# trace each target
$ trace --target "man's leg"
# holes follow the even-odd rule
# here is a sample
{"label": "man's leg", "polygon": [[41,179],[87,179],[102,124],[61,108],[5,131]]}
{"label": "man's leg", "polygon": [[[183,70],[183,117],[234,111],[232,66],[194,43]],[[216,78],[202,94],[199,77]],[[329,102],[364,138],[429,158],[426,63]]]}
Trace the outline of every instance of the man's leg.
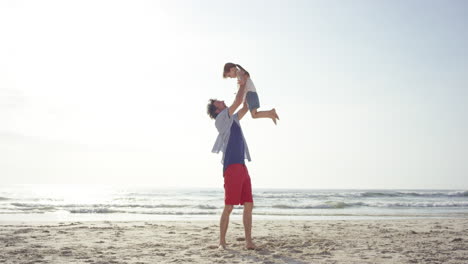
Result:
{"label": "man's leg", "polygon": [[252,226],[252,219],[253,203],[251,202],[245,202],[244,205],[243,218],[243,222],[245,231],[246,247],[248,249],[255,249],[255,245],[253,243],[251,234]]}
{"label": "man's leg", "polygon": [[223,249],[227,248],[226,247],[226,235],[228,227],[229,221],[229,216],[233,209],[233,205],[225,205],[223,212],[221,216],[220,223],[220,238],[219,247]]}

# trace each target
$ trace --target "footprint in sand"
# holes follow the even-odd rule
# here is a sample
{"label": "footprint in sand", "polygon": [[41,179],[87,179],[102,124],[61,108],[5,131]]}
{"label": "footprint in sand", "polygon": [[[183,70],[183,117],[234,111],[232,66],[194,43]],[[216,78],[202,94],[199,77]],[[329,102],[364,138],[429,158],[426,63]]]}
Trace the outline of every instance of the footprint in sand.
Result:
{"label": "footprint in sand", "polygon": [[263,256],[267,255],[271,255],[272,253],[271,251],[264,249],[259,249],[257,248],[256,252],[260,255],[265,255]]}
{"label": "footprint in sand", "polygon": [[72,255],[72,251],[68,250],[63,250],[65,251],[61,251],[60,255],[65,256],[71,256]]}

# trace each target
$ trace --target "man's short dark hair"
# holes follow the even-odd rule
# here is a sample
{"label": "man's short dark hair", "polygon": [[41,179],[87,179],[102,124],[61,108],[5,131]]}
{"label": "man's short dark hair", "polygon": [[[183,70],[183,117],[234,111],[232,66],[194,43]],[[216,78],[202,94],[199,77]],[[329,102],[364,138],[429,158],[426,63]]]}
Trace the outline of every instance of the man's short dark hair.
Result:
{"label": "man's short dark hair", "polygon": [[217,109],[217,107],[213,104],[218,100],[214,99],[210,99],[208,104],[207,107],[207,113],[211,119],[216,119],[218,113],[216,113]]}

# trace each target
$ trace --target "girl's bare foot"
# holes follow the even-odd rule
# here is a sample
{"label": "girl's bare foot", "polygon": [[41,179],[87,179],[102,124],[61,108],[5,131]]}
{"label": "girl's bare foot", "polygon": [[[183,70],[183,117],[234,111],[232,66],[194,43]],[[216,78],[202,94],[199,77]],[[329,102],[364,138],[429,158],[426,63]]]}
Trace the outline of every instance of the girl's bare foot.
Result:
{"label": "girl's bare foot", "polygon": [[277,115],[275,111],[275,109],[273,109],[269,111],[270,113],[270,117],[276,126],[277,123],[276,120],[277,119]]}
{"label": "girl's bare foot", "polygon": [[272,110],[276,118],[276,119],[280,120],[279,116],[277,115],[276,110],[274,107]]}
{"label": "girl's bare foot", "polygon": [[277,124],[276,121],[276,119],[273,115],[271,118],[275,125]]}

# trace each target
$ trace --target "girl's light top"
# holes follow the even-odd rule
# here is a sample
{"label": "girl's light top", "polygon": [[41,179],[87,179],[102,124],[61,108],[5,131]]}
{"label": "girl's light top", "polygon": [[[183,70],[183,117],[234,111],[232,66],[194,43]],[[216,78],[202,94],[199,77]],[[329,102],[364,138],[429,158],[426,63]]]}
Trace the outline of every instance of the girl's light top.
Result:
{"label": "girl's light top", "polygon": [[[254,84],[250,77],[248,78],[246,82],[246,92],[256,92],[256,89]],[[237,79],[239,80],[244,76],[245,72],[243,70],[239,70],[237,73]]]}

